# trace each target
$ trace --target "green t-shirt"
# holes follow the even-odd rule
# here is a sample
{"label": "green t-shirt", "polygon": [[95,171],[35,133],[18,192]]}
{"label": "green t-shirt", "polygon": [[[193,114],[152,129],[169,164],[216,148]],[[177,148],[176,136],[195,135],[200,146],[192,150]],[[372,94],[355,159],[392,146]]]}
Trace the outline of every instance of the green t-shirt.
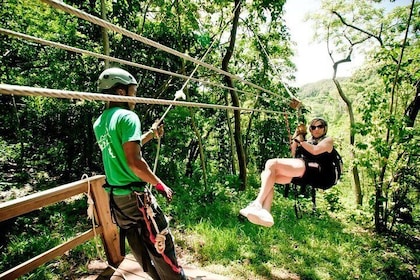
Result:
{"label": "green t-shirt", "polygon": [[[97,142],[102,153],[102,158],[106,177],[109,184],[115,186],[123,186],[135,182],[141,182],[140,178],[137,177],[128,165],[123,148],[123,144],[130,141],[137,141],[141,144],[141,126],[139,118],[135,113],[129,110],[118,107],[114,107],[105,110],[94,123],[93,127]],[[127,194],[131,191],[123,192],[116,189],[115,194]]]}

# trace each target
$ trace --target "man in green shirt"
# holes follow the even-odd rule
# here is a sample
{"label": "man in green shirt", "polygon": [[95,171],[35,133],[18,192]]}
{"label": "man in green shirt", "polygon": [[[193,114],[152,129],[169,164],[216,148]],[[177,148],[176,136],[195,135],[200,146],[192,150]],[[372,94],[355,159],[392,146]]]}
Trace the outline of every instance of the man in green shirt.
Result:
{"label": "man in green shirt", "polygon": [[[93,127],[98,144],[102,153],[102,158],[107,181],[105,188],[109,194],[111,211],[112,215],[120,230],[126,236],[131,249],[136,259],[146,272],[154,279],[159,280],[186,279],[182,268],[178,265],[172,236],[169,230],[167,220],[152,194],[145,188],[146,182],[152,185],[170,201],[172,197],[172,190],[159,178],[152,171],[142,156],[141,146],[153,138],[154,134],[160,136],[163,132],[163,126],[156,126],[147,133],[142,135],[139,117],[132,111],[136,103],[120,102],[109,102],[107,107],[94,123]],[[99,75],[98,86],[101,93],[135,97],[137,89],[137,81],[130,73],[120,68],[108,68]]]}

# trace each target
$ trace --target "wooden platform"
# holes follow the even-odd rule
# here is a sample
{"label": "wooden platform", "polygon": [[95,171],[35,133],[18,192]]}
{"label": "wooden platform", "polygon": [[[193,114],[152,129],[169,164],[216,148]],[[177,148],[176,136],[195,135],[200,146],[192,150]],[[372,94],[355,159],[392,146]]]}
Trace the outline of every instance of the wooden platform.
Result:
{"label": "wooden platform", "polygon": [[[92,274],[89,276],[78,279],[80,280],[119,280],[123,279],[130,280],[147,280],[151,279],[142,269],[140,265],[136,262],[134,256],[130,255],[127,255],[123,262],[119,266],[116,271],[111,268],[107,267],[105,263],[97,261],[90,263],[88,267],[89,271]],[[189,280],[231,280],[231,278],[224,276],[219,275],[206,271],[190,266],[186,265],[182,265],[183,269]]]}

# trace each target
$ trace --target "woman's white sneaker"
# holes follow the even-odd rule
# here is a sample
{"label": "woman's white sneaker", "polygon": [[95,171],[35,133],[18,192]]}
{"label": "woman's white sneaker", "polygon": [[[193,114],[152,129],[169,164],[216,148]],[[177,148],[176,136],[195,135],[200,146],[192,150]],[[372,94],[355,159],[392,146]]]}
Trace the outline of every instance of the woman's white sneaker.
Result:
{"label": "woman's white sneaker", "polygon": [[250,222],[256,224],[256,225],[260,225],[265,227],[269,227],[273,226],[274,222],[272,215],[265,209],[261,208],[259,209],[253,209],[247,213],[247,216],[246,216]]}
{"label": "woman's white sneaker", "polygon": [[253,201],[246,207],[240,210],[239,212],[242,216],[247,217],[250,212],[255,212],[263,208],[261,206],[258,202]]}

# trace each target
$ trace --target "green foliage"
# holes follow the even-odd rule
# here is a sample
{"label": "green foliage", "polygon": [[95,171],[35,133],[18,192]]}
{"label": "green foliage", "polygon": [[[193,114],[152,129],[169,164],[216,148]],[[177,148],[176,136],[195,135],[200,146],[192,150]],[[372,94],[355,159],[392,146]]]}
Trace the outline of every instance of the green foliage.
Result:
{"label": "green foliage", "polygon": [[[307,106],[299,118],[288,106],[289,97],[279,76],[289,77],[294,69],[289,35],[282,19],[284,1],[254,1],[242,3],[241,26],[229,71],[275,93],[258,92],[239,82],[235,83],[236,88],[243,91],[239,96],[241,106],[277,111],[281,114],[241,113],[241,126],[247,156],[248,188],[245,192],[238,192],[237,162],[231,136],[231,111],[179,107],[173,108],[165,119],[165,136],[162,140],[157,172],[176,192],[174,202],[164,207],[172,217],[178,244],[203,265],[216,265],[219,273],[222,266],[239,279],[281,278],[281,273],[287,270],[305,279],[414,279],[419,276],[416,251],[406,242],[388,236],[372,235],[370,230],[375,200],[384,205],[383,218],[396,236],[407,238],[418,236],[419,210],[417,205],[419,185],[418,142],[420,136],[418,125],[405,114],[413,99],[414,86],[419,79],[418,63],[419,51],[416,32],[410,32],[397,81],[393,80],[397,66],[395,62],[401,52],[400,34],[404,32],[407,14],[405,9],[397,10],[393,16],[386,17],[368,5],[368,1],[337,1],[331,8],[353,16],[356,24],[363,24],[375,34],[379,23],[383,24],[383,48],[372,53],[372,63],[350,78],[340,79],[353,103],[356,113],[356,124],[349,128],[346,105],[340,101],[332,83],[326,81],[302,87],[299,97]],[[21,195],[17,192],[33,192],[78,179],[84,174],[103,173],[99,150],[93,137],[92,124],[103,108],[102,102],[95,102],[37,97],[20,97],[0,96],[0,147],[3,152],[0,157],[2,201]],[[259,186],[259,175],[267,158],[289,156],[288,140],[297,123],[314,116],[324,116],[329,122],[329,131],[345,160],[345,175],[339,186],[318,195],[318,216],[311,216],[310,200],[302,200],[304,216],[300,221],[295,218],[292,199],[280,199],[277,192],[273,210],[276,224],[270,229],[260,228],[238,218],[238,210],[254,198]],[[106,1],[108,21],[193,57],[201,58],[214,41],[205,62],[219,67],[226,48],[226,34],[232,16],[233,2],[222,0],[208,2],[163,1]],[[0,34],[1,61],[0,66],[0,83],[95,92],[97,76],[105,63],[94,58],[40,45]],[[75,220],[86,213],[84,199],[21,217],[0,228],[6,231],[0,247],[2,271],[58,243],[76,232],[89,228],[87,221]],[[34,36],[101,53],[101,28],[37,1],[3,0],[0,10],[0,20],[2,27]],[[191,74],[195,65],[119,34],[109,31],[111,56],[178,73]],[[96,257],[94,241],[90,241],[31,273],[26,277],[40,279],[69,278],[86,273],[85,263]],[[123,66],[139,79],[139,96],[172,100],[185,81],[159,73]],[[225,105],[230,105],[226,90],[190,81],[185,89],[189,101]],[[372,205],[352,207],[349,172],[355,165],[361,168],[365,202],[372,198]],[[167,109],[163,106],[139,104],[136,109],[145,131]],[[336,28],[332,40],[337,48],[334,54],[342,54],[346,49],[339,21],[330,14],[321,18],[321,23]],[[93,15],[100,15],[99,1],[65,1]],[[195,76],[219,84],[221,77],[200,66]],[[142,149],[147,162],[154,162],[157,147],[151,144]],[[356,148],[352,150],[346,145],[350,129],[356,134]],[[356,42],[362,37],[356,32],[350,32],[347,37]],[[381,195],[375,198],[375,189],[384,182]],[[397,86],[392,104],[391,90],[394,81]],[[198,139],[204,146],[201,160]],[[349,161],[353,152],[358,154],[354,161]],[[419,26],[417,17],[412,26]],[[205,174],[208,178],[206,184],[202,181]]]}
{"label": "green foliage", "polygon": [[[418,174],[417,164],[413,164],[411,157],[417,158],[418,148],[415,138],[418,133],[418,128],[407,127],[407,121],[401,109],[398,114],[389,114],[386,100],[384,94],[379,94],[379,90],[374,90],[370,92],[362,91],[367,102],[360,104],[359,109],[362,121],[355,128],[357,132],[364,137],[363,145],[358,145],[360,157],[359,158],[360,166],[364,167],[369,175],[372,183],[380,181],[383,168],[386,168],[385,178],[395,178],[398,182],[384,185],[384,197],[379,199],[386,205],[399,205],[399,200],[407,200],[403,196],[397,195],[399,189],[411,186],[417,189],[416,184],[412,185],[405,180],[400,180],[401,176],[393,177],[397,174],[406,174],[405,170],[409,170],[412,172],[410,176],[418,177],[414,174]],[[410,91],[400,90],[400,98],[404,99],[404,95],[411,95]],[[394,211],[400,211],[393,206],[385,211],[390,211],[391,216],[395,215]],[[387,141],[386,133],[390,133],[391,137]],[[393,201],[388,200],[391,195],[393,197]],[[387,219],[387,214],[384,214],[383,218]],[[393,222],[388,220],[390,227]],[[381,86],[380,82],[377,86]]]}
{"label": "green foliage", "polygon": [[[311,119],[311,117],[322,116],[327,120],[333,130],[328,133],[334,136],[335,139],[337,134],[332,134],[338,129],[344,130],[346,122],[347,110],[343,101],[339,99],[338,93],[336,91],[334,84],[331,80],[322,80],[315,83],[305,85],[299,90],[298,95],[300,99],[305,101],[305,105],[309,115],[308,119]],[[339,81],[343,83],[347,82],[349,78],[340,78]]]}
{"label": "green foliage", "polygon": [[337,210],[341,210],[342,207],[340,201],[340,196],[342,196],[342,192],[340,192],[337,188],[333,188],[333,189],[325,194],[324,197],[328,204],[328,210],[330,210],[332,212],[336,212]]}
{"label": "green foliage", "polygon": [[[419,63],[418,56],[418,37],[416,31],[418,24],[418,17],[410,17],[418,12],[419,4],[414,2],[409,6],[396,9],[388,14],[366,1],[344,1],[323,1],[323,9],[319,14],[312,17],[320,28],[319,40],[327,41],[329,54],[335,63],[350,62],[357,54],[352,53],[359,44],[368,53],[366,65],[355,74],[348,83],[341,87],[341,95],[347,101],[350,112],[351,135],[356,141],[352,152],[356,157],[353,163],[361,172],[367,174],[364,183],[368,188],[366,197],[370,196],[370,191],[375,193],[374,213],[376,230],[381,231],[393,228],[398,211],[399,200],[407,200],[403,196],[397,195],[400,188],[404,188],[405,182],[399,179],[407,163],[413,176],[418,177],[419,172],[417,164],[413,164],[412,158],[418,158],[418,145],[411,146],[411,140],[417,133],[416,121],[419,112],[418,99]],[[353,122],[353,107],[358,113]]]}

